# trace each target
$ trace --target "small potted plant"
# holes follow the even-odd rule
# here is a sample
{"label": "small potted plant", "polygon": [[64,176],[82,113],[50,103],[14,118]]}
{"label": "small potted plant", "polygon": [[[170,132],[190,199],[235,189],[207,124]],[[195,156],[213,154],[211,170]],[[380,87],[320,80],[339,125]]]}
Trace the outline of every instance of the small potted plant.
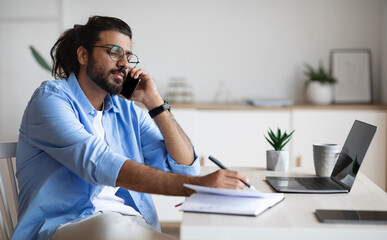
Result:
{"label": "small potted plant", "polygon": [[289,163],[289,154],[287,150],[283,150],[286,144],[290,141],[291,137],[295,130],[294,130],[288,134],[286,131],[282,132],[281,129],[277,128],[277,130],[275,134],[271,128],[269,128],[268,132],[267,130],[268,137],[264,136],[269,143],[274,149],[275,150],[267,150],[266,154],[267,160],[267,170],[281,171],[285,171],[288,169]]}
{"label": "small potted plant", "polygon": [[337,82],[336,78],[327,72],[320,61],[319,68],[315,69],[308,64],[306,64],[306,70],[304,73],[308,79],[306,83],[306,98],[310,103],[320,105],[327,105],[332,103],[333,97],[333,90],[332,86]]}

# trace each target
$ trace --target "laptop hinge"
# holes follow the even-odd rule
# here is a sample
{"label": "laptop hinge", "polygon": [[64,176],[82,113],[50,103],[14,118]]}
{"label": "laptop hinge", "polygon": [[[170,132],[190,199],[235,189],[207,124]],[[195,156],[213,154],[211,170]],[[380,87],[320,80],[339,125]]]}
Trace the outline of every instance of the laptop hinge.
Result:
{"label": "laptop hinge", "polygon": [[347,192],[350,192],[350,189],[352,189],[340,181],[336,179],[333,177],[330,178],[332,179],[341,186],[345,189],[349,191]]}

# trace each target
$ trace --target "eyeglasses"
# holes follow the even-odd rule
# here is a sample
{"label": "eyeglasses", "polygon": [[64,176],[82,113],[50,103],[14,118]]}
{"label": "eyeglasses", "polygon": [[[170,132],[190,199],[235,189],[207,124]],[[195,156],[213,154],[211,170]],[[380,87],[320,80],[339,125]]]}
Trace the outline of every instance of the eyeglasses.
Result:
{"label": "eyeglasses", "polygon": [[107,46],[96,46],[96,45],[92,47],[96,47],[105,48],[109,49],[109,55],[111,59],[112,60],[116,62],[120,61],[124,56],[124,55],[128,56],[126,57],[129,65],[129,68],[134,68],[139,63],[138,58],[136,55],[130,52],[126,53],[124,51],[121,47],[115,45]]}

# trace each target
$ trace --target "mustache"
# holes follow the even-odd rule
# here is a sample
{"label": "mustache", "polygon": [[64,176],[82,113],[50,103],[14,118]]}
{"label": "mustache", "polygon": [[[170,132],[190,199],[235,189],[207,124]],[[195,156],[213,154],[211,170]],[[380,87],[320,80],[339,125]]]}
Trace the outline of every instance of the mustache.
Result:
{"label": "mustache", "polygon": [[126,79],[127,75],[125,69],[123,68],[119,68],[121,69],[112,70],[111,72],[112,74],[121,73],[123,74],[123,78]]}

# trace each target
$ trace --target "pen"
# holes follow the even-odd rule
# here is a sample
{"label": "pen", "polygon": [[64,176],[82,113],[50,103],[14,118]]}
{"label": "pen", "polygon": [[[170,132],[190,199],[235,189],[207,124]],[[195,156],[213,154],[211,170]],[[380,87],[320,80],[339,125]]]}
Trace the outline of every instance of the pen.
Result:
{"label": "pen", "polygon": [[[210,160],[222,169],[228,170],[221,162],[212,156],[210,154],[209,158]],[[249,188],[253,190],[256,190],[253,186],[248,183],[244,181],[240,180],[243,183]]]}

